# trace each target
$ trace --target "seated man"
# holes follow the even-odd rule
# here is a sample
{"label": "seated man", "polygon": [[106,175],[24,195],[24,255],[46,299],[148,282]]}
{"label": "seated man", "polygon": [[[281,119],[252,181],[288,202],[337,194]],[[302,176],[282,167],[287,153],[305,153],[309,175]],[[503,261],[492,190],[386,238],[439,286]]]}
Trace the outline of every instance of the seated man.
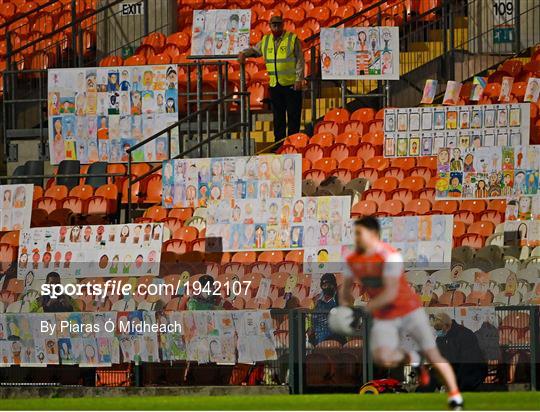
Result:
{"label": "seated man", "polygon": [[458,323],[445,313],[439,313],[435,315],[434,325],[437,335],[436,343],[442,355],[450,362],[455,372],[458,384],[462,391],[474,391],[483,381],[487,374],[487,364],[485,360],[477,338],[473,331]]}
{"label": "seated man", "polygon": [[322,275],[320,282],[321,292],[318,296],[313,308],[314,312],[311,318],[311,325],[308,329],[307,333],[310,341],[314,346],[323,341],[328,340],[337,340],[344,344],[345,340],[343,336],[336,335],[331,332],[328,325],[328,312],[333,308],[339,306],[337,290],[337,282],[333,273],[326,273]]}
{"label": "seated man", "polygon": [[223,304],[221,296],[214,293],[214,280],[212,276],[208,275],[204,275],[199,278],[200,286],[200,293],[195,294],[193,288],[192,288],[190,297],[187,303],[187,310],[210,310],[223,309]]}
{"label": "seated man", "polygon": [[[47,313],[60,312],[75,312],[79,311],[75,301],[68,295],[63,294],[53,298],[48,295],[40,295],[30,306],[30,312],[43,312]],[[61,284],[61,280],[60,275],[56,272],[51,272],[47,275],[45,283],[50,285]]]}

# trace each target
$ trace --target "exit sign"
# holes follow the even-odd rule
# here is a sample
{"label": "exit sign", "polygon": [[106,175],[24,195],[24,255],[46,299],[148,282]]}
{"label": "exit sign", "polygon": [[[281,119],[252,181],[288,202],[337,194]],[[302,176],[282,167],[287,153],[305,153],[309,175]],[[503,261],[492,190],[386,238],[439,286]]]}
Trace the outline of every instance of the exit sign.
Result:
{"label": "exit sign", "polygon": [[143,2],[136,2],[134,3],[121,3],[119,6],[121,15],[125,16],[142,15],[144,14],[144,7]]}
{"label": "exit sign", "polygon": [[506,43],[511,43],[513,42],[514,34],[514,28],[512,27],[496,27],[498,28],[494,28],[493,35],[494,42],[495,44]]}

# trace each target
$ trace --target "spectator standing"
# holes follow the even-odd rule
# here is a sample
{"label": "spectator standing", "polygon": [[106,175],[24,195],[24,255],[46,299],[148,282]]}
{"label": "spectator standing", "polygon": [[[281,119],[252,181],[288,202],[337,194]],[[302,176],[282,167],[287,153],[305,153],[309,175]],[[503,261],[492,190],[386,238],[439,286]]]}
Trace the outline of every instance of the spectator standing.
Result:
{"label": "spectator standing", "polygon": [[304,58],[301,43],[296,34],[285,31],[283,19],[281,15],[273,15],[269,21],[272,34],[266,34],[258,44],[239,53],[238,57],[239,63],[245,63],[246,57],[258,57],[263,56],[269,76],[269,90],[274,122],[274,135],[276,140],[284,139],[288,135],[299,132],[300,128],[302,104],[302,88],[304,76]]}

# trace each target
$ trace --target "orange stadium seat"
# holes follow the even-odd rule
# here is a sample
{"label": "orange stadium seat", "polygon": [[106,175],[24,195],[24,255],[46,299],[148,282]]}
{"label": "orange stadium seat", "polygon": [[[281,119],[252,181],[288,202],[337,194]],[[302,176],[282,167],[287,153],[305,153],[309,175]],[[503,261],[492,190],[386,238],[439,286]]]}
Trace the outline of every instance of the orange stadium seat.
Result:
{"label": "orange stadium seat", "polygon": [[404,204],[406,204],[413,200],[414,196],[412,191],[408,189],[402,188],[398,188],[393,190],[390,192],[390,198],[393,200],[398,200],[402,202]]}
{"label": "orange stadium seat", "polygon": [[338,161],[334,158],[322,158],[312,163],[314,169],[325,171],[323,172],[328,173],[333,169],[337,168],[338,164]]}
{"label": "orange stadium seat", "polygon": [[237,252],[232,256],[231,261],[233,263],[250,264],[256,262],[257,258],[257,256],[256,252],[251,252],[247,251],[245,252]]}
{"label": "orange stadium seat", "polygon": [[375,115],[375,110],[370,108],[361,108],[353,112],[351,116],[351,120],[358,120],[362,122],[365,125],[370,121],[374,119]]}
{"label": "orange stadium seat", "polygon": [[404,179],[400,182],[399,187],[402,188],[408,189],[414,192],[416,192],[420,190],[425,187],[425,179],[419,176],[409,176]]}
{"label": "orange stadium seat", "polygon": [[197,229],[197,228],[190,226],[184,226],[177,231],[173,235],[175,239],[179,239],[185,241],[183,242],[189,243],[193,241],[198,238],[199,233]]}
{"label": "orange stadium seat", "polygon": [[274,264],[278,263],[283,261],[284,255],[283,257],[283,252],[279,251],[264,251],[258,256],[257,261],[260,262],[264,262]]}
{"label": "orange stadium seat", "polygon": [[158,205],[155,205],[150,207],[145,211],[143,215],[145,218],[149,218],[153,222],[158,222],[167,217],[167,211],[168,210],[163,207]]}
{"label": "orange stadium seat", "polygon": [[367,159],[364,159],[366,167],[370,167],[375,169],[379,171],[381,171],[387,168],[390,164],[387,158],[386,158],[382,156],[374,156],[365,160]]}
{"label": "orange stadium seat", "polygon": [[336,177],[344,184],[345,184],[352,180],[353,176],[352,172],[350,170],[342,168],[335,168],[337,169],[333,169],[330,173],[331,176],[335,176]]}
{"label": "orange stadium seat", "polygon": [[477,234],[486,237],[492,234],[494,230],[495,226],[493,222],[487,221],[476,221],[469,225],[467,229],[467,233]]}
{"label": "orange stadium seat", "polygon": [[453,237],[458,237],[458,238],[464,235],[466,231],[466,224],[461,221],[454,221],[453,228]]}
{"label": "orange stadium seat", "polygon": [[351,209],[351,214],[354,215],[372,215],[378,211],[378,207],[376,202],[372,200],[362,200],[353,205]]}
{"label": "orange stadium seat", "polygon": [[340,124],[332,121],[324,121],[324,120],[316,124],[315,131],[315,133],[319,133],[326,132],[336,135],[340,132]]}
{"label": "orange stadium seat", "polygon": [[358,178],[364,178],[368,180],[371,184],[380,177],[377,170],[373,168],[366,167],[358,170],[357,175]]}
{"label": "orange stadium seat", "polygon": [[454,221],[460,221],[468,225],[473,223],[475,219],[474,213],[470,211],[466,210],[460,210],[462,211],[455,212],[454,215]]}
{"label": "orange stadium seat", "polygon": [[487,209],[486,202],[483,200],[472,200],[466,199],[461,202],[461,205],[460,210],[465,211],[469,211],[475,214],[479,213]]}
{"label": "orange stadium seat", "polygon": [[497,211],[500,213],[504,214],[506,211],[506,200],[504,199],[494,199],[489,202],[488,209]]}
{"label": "orange stadium seat", "polygon": [[353,157],[348,157],[340,161],[339,166],[340,168],[344,168],[349,170],[354,174],[363,167],[363,162],[361,158]]}
{"label": "orange stadium seat", "polygon": [[321,147],[329,147],[333,145],[334,143],[334,134],[327,132],[321,132],[312,136],[309,142],[311,144],[316,144],[320,146]]}
{"label": "orange stadium seat", "polygon": [[350,116],[349,112],[345,109],[339,108],[334,108],[336,109],[332,109],[325,114],[324,119],[326,121],[331,121],[337,123],[343,123],[349,120]]}
{"label": "orange stadium seat", "polygon": [[390,200],[384,201],[383,203],[379,205],[378,210],[379,212],[383,212],[391,216],[395,216],[399,214],[403,211],[404,207],[404,203],[399,200],[396,200],[392,199]]}
{"label": "orange stadium seat", "polygon": [[312,163],[324,157],[324,150],[317,144],[309,144],[304,148],[303,155],[306,159],[310,160]]}
{"label": "orange stadium seat", "polygon": [[349,157],[350,153],[348,147],[344,144],[338,143],[329,148],[329,157],[335,159],[339,162]]}
{"label": "orange stadium seat", "polygon": [[324,171],[316,169],[311,169],[303,173],[303,179],[306,180],[311,180],[315,182],[318,185],[324,180],[326,179],[326,174]]}
{"label": "orange stadium seat", "polygon": [[349,120],[341,125],[342,130],[341,133],[354,132],[358,133],[361,136],[364,129],[364,126],[362,122],[358,120]]}
{"label": "orange stadium seat", "polygon": [[455,200],[438,200],[433,203],[433,210],[440,211],[444,214],[452,214],[458,210],[459,206],[459,202]]}
{"label": "orange stadium seat", "polygon": [[375,157],[375,150],[371,144],[367,143],[360,143],[358,146],[356,153],[356,156],[360,158],[364,161],[364,164],[369,160]]}
{"label": "orange stadium seat", "polygon": [[389,167],[380,172],[386,177],[394,177],[398,179],[399,180],[401,180],[405,178],[405,173],[402,169],[395,167]]}
{"label": "orange stadium seat", "polygon": [[286,143],[287,143],[293,146],[298,149],[302,149],[307,146],[309,142],[309,138],[306,134],[302,133],[297,133],[287,137]]}
{"label": "orange stadium seat", "polygon": [[414,199],[405,205],[404,212],[409,212],[407,211],[413,212],[418,215],[424,215],[428,213],[431,209],[431,203],[429,200],[425,199]]}
{"label": "orange stadium seat", "polygon": [[474,233],[465,233],[459,240],[459,245],[464,246],[468,246],[475,249],[478,249],[484,246],[484,240],[482,236]]}
{"label": "orange stadium seat", "polygon": [[386,192],[390,192],[397,188],[399,184],[399,182],[397,178],[393,177],[382,177],[373,182],[372,187],[374,189],[380,189],[385,191]]}
{"label": "orange stadium seat", "polygon": [[184,208],[174,208],[170,209],[168,216],[169,217],[173,217],[178,219],[183,222],[193,216],[193,209],[188,207]]}
{"label": "orange stadium seat", "polygon": [[346,131],[336,136],[335,141],[335,143],[340,143],[345,144],[350,147],[355,146],[356,146],[360,143],[361,135],[359,132],[355,131]]}

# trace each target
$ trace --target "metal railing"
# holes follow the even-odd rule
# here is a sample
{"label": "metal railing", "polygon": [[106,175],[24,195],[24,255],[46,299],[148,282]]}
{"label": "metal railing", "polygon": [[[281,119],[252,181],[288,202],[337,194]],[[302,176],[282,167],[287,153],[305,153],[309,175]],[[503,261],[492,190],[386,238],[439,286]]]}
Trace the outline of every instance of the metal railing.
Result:
{"label": "metal railing", "polygon": [[79,173],[75,174],[51,174],[29,175],[16,175],[18,176],[8,175],[0,176],[0,183],[9,184],[25,183],[33,181],[37,179],[43,180],[46,179],[79,178],[109,178],[113,179],[117,177],[123,177],[126,175],[122,173],[101,173],[91,174],[85,173]]}
{"label": "metal railing", "polygon": [[[364,318],[355,336],[343,339],[338,344],[331,338],[315,343],[311,341],[310,330],[313,326],[314,316],[324,316],[327,312],[298,309],[271,309],[277,355],[277,360],[262,362],[251,365],[219,365],[213,364],[197,365],[193,362],[179,361],[169,362],[115,365],[109,368],[81,368],[71,365],[51,365],[46,368],[32,368],[16,366],[0,369],[0,386],[40,386],[63,385],[104,386],[161,386],[220,385],[287,385],[293,394],[316,392],[355,391],[366,382],[391,376],[404,376],[406,369],[387,370],[375,368],[370,353],[368,334],[370,320]],[[540,350],[540,306],[504,306],[495,308],[498,325],[496,337],[498,344],[492,345],[479,342],[481,350],[491,351],[496,359],[488,360],[488,373],[478,390],[507,390],[516,384],[531,390],[539,390],[537,372]]]}
{"label": "metal railing", "polygon": [[[231,139],[233,133],[237,133],[242,146],[242,155],[250,155],[251,148],[250,135],[251,125],[249,101],[249,92],[246,91],[245,66],[240,64],[240,83],[235,87],[239,90],[233,91],[228,81],[228,61],[195,61],[197,62],[180,64],[178,68],[186,70],[186,90],[178,92],[180,99],[185,96],[185,116],[181,118],[175,123],[152,135],[126,150],[128,157],[127,169],[128,179],[126,220],[130,222],[132,211],[133,186],[163,168],[161,163],[153,167],[145,174],[138,176],[132,176],[133,152],[167,134],[168,147],[167,160],[183,158],[195,153],[198,157],[211,156],[213,142],[220,138]],[[210,66],[214,66],[215,80],[216,89],[208,91],[205,87],[203,71]],[[178,154],[172,154],[173,138],[177,139]],[[195,77],[196,87],[192,88],[192,73]],[[232,109],[236,109],[236,113],[231,113]],[[212,115],[215,119],[211,120]]]}
{"label": "metal railing", "polygon": [[[95,9],[81,9],[85,2],[71,0],[71,3],[52,1],[1,25],[0,30],[6,29],[6,70],[2,73],[4,86],[3,101],[3,122],[2,132],[4,143],[4,152],[9,160],[15,161],[17,157],[16,147],[10,146],[11,140],[39,140],[39,159],[48,159],[48,140],[46,135],[47,113],[46,107],[47,95],[47,68],[58,67],[95,67],[103,57],[129,50],[128,54],[133,52],[147,35],[155,31],[170,33],[176,31],[176,0],[141,0],[145,12],[139,15],[124,15],[122,10],[123,0],[102,0]],[[27,17],[38,15],[39,12],[53,17],[52,23],[56,26],[47,28],[48,20],[41,35],[20,36],[16,33],[31,33],[35,18],[28,21]]]}

